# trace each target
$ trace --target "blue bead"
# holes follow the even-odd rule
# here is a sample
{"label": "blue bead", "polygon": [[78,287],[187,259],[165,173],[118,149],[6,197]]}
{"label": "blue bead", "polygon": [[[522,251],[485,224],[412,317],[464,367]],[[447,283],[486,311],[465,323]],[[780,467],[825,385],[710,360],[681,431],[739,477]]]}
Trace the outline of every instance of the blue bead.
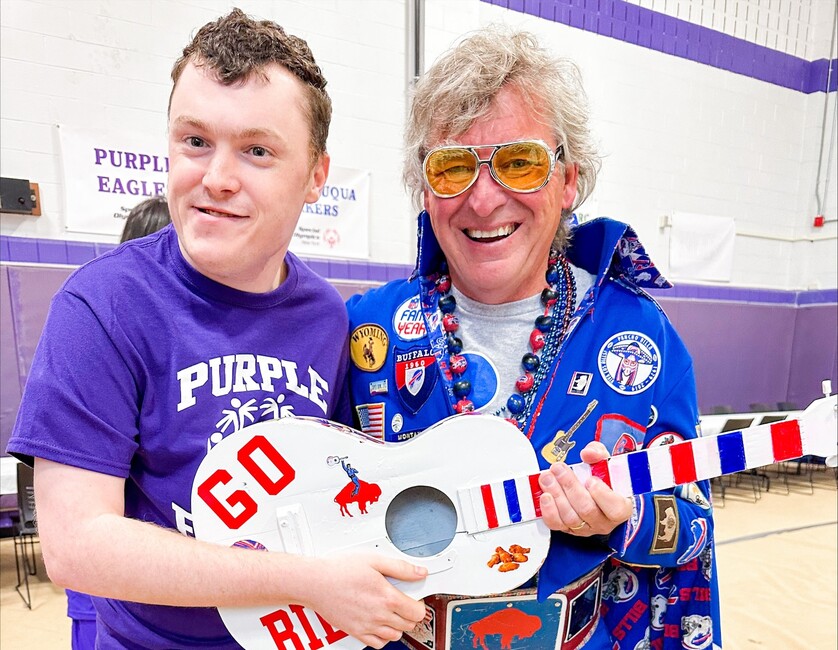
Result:
{"label": "blue bead", "polygon": [[553,322],[553,318],[548,315],[541,315],[536,318],[535,325],[538,330],[542,332],[548,332],[552,326]]}
{"label": "blue bead", "polygon": [[556,285],[559,280],[559,274],[557,269],[555,266],[551,266],[547,271],[545,277],[548,284],[552,285]]}
{"label": "blue bead", "polygon": [[540,363],[539,359],[536,355],[531,353],[526,353],[522,358],[522,365],[526,371],[534,372],[537,369]]}
{"label": "blue bead", "polygon": [[461,398],[465,397],[469,394],[471,390],[471,386],[469,380],[460,380],[453,383],[453,389],[455,396]]}
{"label": "blue bead", "polygon": [[554,290],[549,288],[545,288],[542,292],[541,297],[541,302],[545,307],[558,299],[558,293]]}
{"label": "blue bead", "polygon": [[449,354],[453,355],[457,355],[461,352],[463,348],[462,340],[452,334],[449,334],[446,339],[447,347]]}
{"label": "blue bead", "polygon": [[440,310],[444,313],[452,313],[456,308],[456,301],[454,296],[449,295],[441,298],[438,304]]}
{"label": "blue bead", "polygon": [[523,396],[516,394],[512,394],[509,398],[507,402],[507,409],[512,413],[516,415],[520,413],[524,410],[525,406],[525,402]]}

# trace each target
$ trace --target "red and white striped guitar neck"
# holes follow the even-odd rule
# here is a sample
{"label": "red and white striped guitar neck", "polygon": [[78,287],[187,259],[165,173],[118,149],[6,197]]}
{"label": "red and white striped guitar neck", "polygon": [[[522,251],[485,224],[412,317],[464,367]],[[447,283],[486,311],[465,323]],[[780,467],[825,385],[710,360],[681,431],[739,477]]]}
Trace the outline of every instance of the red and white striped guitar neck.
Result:
{"label": "red and white striped guitar neck", "polygon": [[[827,465],[835,466],[838,443],[838,420],[836,416],[836,396],[832,395],[815,401],[796,419],[777,422],[617,455],[592,465],[580,463],[569,466],[582,483],[592,476],[600,478],[616,492],[627,497],[670,488],[679,485],[712,478],[811,455],[827,458]],[[460,491],[467,532],[473,533],[540,518],[539,498],[541,493],[538,481],[538,473],[466,488]]]}

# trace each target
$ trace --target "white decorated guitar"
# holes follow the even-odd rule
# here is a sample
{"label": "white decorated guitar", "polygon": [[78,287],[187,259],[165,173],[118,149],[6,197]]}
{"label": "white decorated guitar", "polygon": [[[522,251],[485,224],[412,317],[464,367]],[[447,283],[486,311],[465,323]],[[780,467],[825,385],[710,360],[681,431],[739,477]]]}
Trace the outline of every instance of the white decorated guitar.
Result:
{"label": "white decorated guitar", "polygon": [[[288,418],[260,422],[228,436],[211,449],[199,467],[192,488],[191,512],[195,536],[202,540],[250,549],[320,556],[367,550],[428,567],[424,581],[396,584],[405,593],[418,599],[438,592],[473,596],[511,591],[535,575],[547,555],[551,533],[540,519],[537,454],[527,438],[514,426],[498,417],[471,414],[450,417],[404,443],[386,443],[344,426],[316,418]],[[815,401],[795,420],[784,421],[614,456],[592,466],[581,463],[570,467],[583,480],[595,474],[623,496],[645,493],[809,455],[824,457],[834,467],[838,442],[836,395]],[[360,650],[365,644],[336,629],[310,609],[295,605],[220,609],[220,615],[233,637],[247,650],[313,648]]]}

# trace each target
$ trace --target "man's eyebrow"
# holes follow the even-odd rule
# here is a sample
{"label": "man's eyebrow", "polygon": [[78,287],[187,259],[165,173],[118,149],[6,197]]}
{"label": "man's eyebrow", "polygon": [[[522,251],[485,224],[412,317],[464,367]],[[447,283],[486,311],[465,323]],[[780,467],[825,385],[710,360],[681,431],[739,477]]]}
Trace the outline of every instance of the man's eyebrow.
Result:
{"label": "man's eyebrow", "polygon": [[[251,127],[232,135],[240,139],[269,138],[284,141],[284,138],[276,131],[272,129],[259,127]],[[174,120],[175,127],[182,128],[193,128],[199,131],[210,132],[215,131],[208,124],[198,118],[187,116],[180,116]]]}

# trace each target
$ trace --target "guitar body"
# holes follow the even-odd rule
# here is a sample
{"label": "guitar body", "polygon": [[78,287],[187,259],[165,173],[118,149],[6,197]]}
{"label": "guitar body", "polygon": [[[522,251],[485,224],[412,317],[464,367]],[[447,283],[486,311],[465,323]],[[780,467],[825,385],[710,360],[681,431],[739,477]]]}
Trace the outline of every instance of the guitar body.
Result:
{"label": "guitar body", "polygon": [[[537,457],[527,438],[502,418],[472,414],[448,418],[404,443],[385,443],[349,428],[315,418],[288,418],[261,422],[230,435],[213,447],[200,465],[193,484],[191,511],[196,538],[229,546],[323,557],[354,552],[375,552],[426,566],[429,573],[425,581],[397,584],[402,591],[418,599],[436,592],[475,596],[510,591],[533,577],[547,556],[550,532],[532,510],[537,508],[537,498],[524,482],[539,471]],[[235,639],[247,649],[295,647],[314,645],[349,650],[361,649],[364,644],[333,629],[314,613],[293,604],[287,607],[221,608],[221,617]],[[516,475],[521,492],[512,497],[524,514],[520,523],[475,532],[474,520],[486,517],[482,499],[479,514],[467,492],[491,482],[508,480]],[[509,497],[495,488],[495,500]]]}

